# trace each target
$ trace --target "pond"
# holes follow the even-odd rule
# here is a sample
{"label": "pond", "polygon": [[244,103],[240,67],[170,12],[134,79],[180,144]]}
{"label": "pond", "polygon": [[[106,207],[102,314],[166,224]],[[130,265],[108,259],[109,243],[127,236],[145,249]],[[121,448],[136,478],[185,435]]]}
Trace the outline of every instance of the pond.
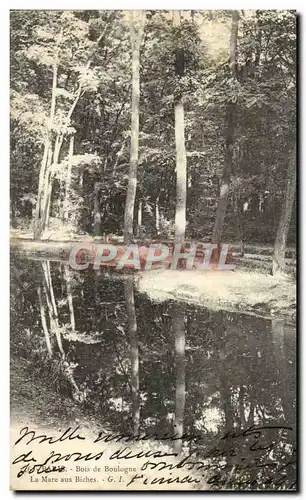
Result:
{"label": "pond", "polygon": [[[198,436],[198,456],[208,458],[229,471],[226,477],[227,485],[234,483],[236,489],[270,489],[295,488],[296,380],[296,348],[294,327],[279,321],[222,311],[214,311],[175,301],[153,302],[144,294],[140,294],[134,284],[133,275],[113,274],[90,269],[81,272],[73,271],[62,262],[24,259],[13,255],[11,261],[11,361],[16,371],[20,359],[27,363],[27,378],[34,386],[30,413],[35,416],[36,395],[46,391],[63,396],[70,408],[79,408],[103,427],[114,432],[149,433],[159,435]],[[12,418],[20,412],[20,379],[11,377]],[[62,403],[54,407],[45,412],[58,424],[63,420],[65,410]],[[180,453],[188,453],[192,447],[191,441],[178,439],[173,441],[173,447]],[[226,481],[209,471],[211,488],[222,489]],[[254,436],[252,429],[261,427],[260,445],[252,446]],[[242,460],[252,460],[252,468],[242,467]],[[235,452],[228,452],[235,438]]]}

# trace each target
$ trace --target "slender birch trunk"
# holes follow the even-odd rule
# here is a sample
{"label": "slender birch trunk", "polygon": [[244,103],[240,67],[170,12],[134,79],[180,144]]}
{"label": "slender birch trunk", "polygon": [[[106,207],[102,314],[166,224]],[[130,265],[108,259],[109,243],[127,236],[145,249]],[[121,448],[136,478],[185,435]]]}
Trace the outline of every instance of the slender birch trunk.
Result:
{"label": "slender birch trunk", "polygon": [[235,202],[236,208],[235,206],[236,214],[236,221],[237,229],[240,245],[241,256],[243,257],[245,253],[244,234],[243,215],[243,211],[240,193],[240,191],[239,191],[236,196]]}
{"label": "slender birch trunk", "polygon": [[96,181],[94,188],[94,236],[101,236],[102,229],[101,224],[100,202],[100,184]]}
{"label": "slender birch trunk", "polygon": [[[184,107],[181,93],[179,89],[176,93],[174,105],[175,133],[176,161],[176,201],[175,224],[175,242],[180,243],[184,242],[186,225],[186,208],[187,186],[187,162],[185,145],[184,112]],[[184,54],[182,49],[176,49],[176,74],[179,78],[183,76],[184,68]],[[180,27],[181,11],[173,11],[173,27]]]}
{"label": "slender birch trunk", "polygon": [[141,11],[135,12],[130,12],[130,35],[132,51],[132,102],[131,125],[131,135],[130,158],[129,176],[125,207],[124,222],[124,240],[125,244],[129,243],[133,237],[133,230],[134,210],[137,185],[137,173],[139,150],[139,109],[140,87],[140,47],[144,29],[145,17],[145,13]]}
{"label": "slender birch trunk", "polygon": [[[64,134],[60,131],[57,135],[55,142],[54,149],[51,155],[54,161],[48,162],[48,165],[45,176],[44,190],[44,196],[41,217],[41,233],[47,228],[49,221],[50,212],[51,204],[52,192],[54,177],[54,170],[59,163],[61,150],[64,140]],[[71,119],[73,113],[79,100],[83,93],[80,85],[75,98],[67,114],[66,118],[66,122],[69,123]]]}
{"label": "slender birch trunk", "polygon": [[140,239],[142,236],[142,200],[139,200],[138,205],[137,225],[137,235]]}
{"label": "slender birch trunk", "polygon": [[160,233],[160,219],[159,202],[159,196],[158,196],[155,202],[155,222],[156,232],[158,236]]}
{"label": "slender birch trunk", "polygon": [[52,86],[51,103],[51,107],[50,114],[47,126],[47,131],[46,140],[45,140],[43,157],[40,169],[39,178],[38,192],[35,211],[34,226],[34,239],[39,239],[42,233],[42,226],[40,221],[42,213],[42,201],[43,189],[47,187],[44,185],[45,177],[48,166],[48,161],[50,150],[52,147],[52,125],[54,120],[56,101],[57,76],[58,72],[57,60],[53,66],[53,77]]}
{"label": "slender birch trunk", "polygon": [[[50,208],[51,204],[53,182],[52,163],[50,160],[50,153],[57,158],[53,163],[57,164],[59,160],[64,137],[60,132],[56,138],[54,150],[52,152],[52,126],[54,119],[56,104],[56,96],[59,50],[59,45],[62,38],[62,29],[57,42],[55,61],[53,68],[53,74],[52,91],[50,116],[47,129],[47,136],[45,141],[43,158],[40,170],[39,179],[38,193],[34,219],[34,238],[40,238],[47,226],[49,221]],[[66,123],[68,124],[80,98],[84,92],[81,85],[79,85],[75,98],[66,116]],[[93,56],[99,45],[100,40],[104,38],[106,27],[96,42],[95,47],[86,64],[86,68],[89,69]]]}
{"label": "slender birch trunk", "polygon": [[69,217],[69,210],[70,188],[71,184],[72,168],[72,162],[74,147],[74,135],[71,135],[70,138],[69,148],[68,159],[68,167],[67,172],[66,187],[65,191],[64,210],[64,220],[68,221]]}
{"label": "slender birch trunk", "polygon": [[49,159],[48,164],[45,175],[44,188],[44,195],[41,214],[41,227],[42,233],[48,225],[49,220],[52,191],[54,175],[54,168],[58,165],[60,152],[64,138],[62,134],[58,133],[56,138],[53,152],[50,151]]}
{"label": "slender birch trunk", "polygon": [[[232,101],[228,103],[225,119],[226,128],[225,143],[225,158],[221,183],[219,201],[212,238],[213,243],[217,243],[220,244],[222,236],[225,215],[227,210],[230,180],[233,164],[233,152],[234,138],[236,123],[235,110],[236,112],[236,104]],[[233,80],[236,80],[237,52],[238,31],[239,19],[239,12],[236,10],[232,10],[232,18],[229,53],[229,61],[230,69]]]}

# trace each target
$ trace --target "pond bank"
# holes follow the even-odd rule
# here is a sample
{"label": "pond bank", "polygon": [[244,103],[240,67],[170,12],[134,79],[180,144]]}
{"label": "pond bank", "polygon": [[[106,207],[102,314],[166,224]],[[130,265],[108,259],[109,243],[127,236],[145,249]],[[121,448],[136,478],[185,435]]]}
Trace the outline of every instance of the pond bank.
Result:
{"label": "pond bank", "polygon": [[255,272],[233,271],[189,271],[157,270],[140,273],[136,279],[137,287],[139,291],[148,295],[150,299],[157,301],[176,300],[196,304],[214,310],[225,310],[256,315],[266,318],[280,318],[295,322],[296,310],[296,288],[295,283],[290,277],[276,277]]}
{"label": "pond bank", "polygon": [[[26,233],[22,234],[15,232],[11,232],[10,246],[12,250],[21,253],[25,253],[26,255],[64,258],[68,257],[71,250],[75,245],[82,242],[92,244],[102,243],[123,246],[122,238],[118,237],[95,237],[88,235],[70,237],[58,239],[51,239],[35,240]],[[249,245],[245,247],[245,254],[242,256],[240,252],[240,248],[238,244],[232,243],[229,247],[229,253],[235,263],[239,264],[240,267],[266,271],[271,266],[273,251],[273,247],[265,247],[254,245]],[[296,253],[294,248],[288,248],[286,251],[286,257],[285,261],[288,273],[296,267]],[[135,238],[135,243],[147,247],[156,240],[145,239],[139,240]],[[173,240],[161,240],[158,241],[167,245],[173,245]],[[206,243],[198,241],[198,244]],[[186,241],[187,245],[191,242]]]}
{"label": "pond bank", "polygon": [[[295,321],[296,313],[296,286],[293,278],[295,273],[295,263],[293,259],[287,259],[287,271],[290,275],[283,277],[270,276],[271,264],[270,256],[255,255],[235,256],[234,252],[232,260],[236,267],[235,271],[215,271],[193,270],[174,271],[167,269],[157,269],[140,273],[136,280],[139,291],[145,293],[152,299],[158,301],[175,300],[198,304],[209,309],[234,311],[261,316],[265,318],[282,318],[288,320]],[[18,238],[11,238],[11,248],[13,252],[31,259],[46,259],[60,262],[67,261],[71,250],[78,241],[40,241]],[[101,239],[90,238],[85,242],[92,243],[101,242]]]}

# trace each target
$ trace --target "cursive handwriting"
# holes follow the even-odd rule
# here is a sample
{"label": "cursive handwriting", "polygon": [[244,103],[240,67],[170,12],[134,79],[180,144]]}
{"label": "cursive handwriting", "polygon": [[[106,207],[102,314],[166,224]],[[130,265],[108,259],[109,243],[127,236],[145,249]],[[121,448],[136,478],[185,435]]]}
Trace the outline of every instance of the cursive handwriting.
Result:
{"label": "cursive handwriting", "polygon": [[[237,489],[241,488],[252,489],[293,489],[297,487],[294,479],[295,473],[294,468],[296,464],[295,451],[293,447],[287,456],[278,454],[278,460],[276,459],[278,451],[277,444],[283,445],[282,438],[277,438],[273,433],[273,439],[269,436],[272,431],[284,431],[283,434],[294,429],[289,426],[278,425],[280,426],[252,426],[239,432],[231,431],[223,435],[217,445],[209,450],[192,448],[186,456],[176,463],[169,463],[165,460],[156,460],[152,458],[143,463],[140,471],[166,471],[171,475],[173,471],[183,469],[202,474],[210,488],[227,489]],[[141,479],[136,476],[136,480]]]}
{"label": "cursive handwriting", "polygon": [[[208,449],[205,446],[204,438],[196,435],[186,434],[181,436],[166,434],[159,436],[155,434],[115,434],[100,432],[90,442],[95,443],[114,443],[134,441],[161,440],[175,441],[179,439],[189,441],[192,445],[187,455],[179,457],[177,453],[158,449],[140,451],[133,447],[123,446],[111,452],[107,459],[111,461],[140,460],[140,469],[127,483],[126,488],[140,483],[145,485],[164,484],[190,484],[194,487],[205,482],[209,489],[233,490],[296,489],[295,472],[296,461],[295,448],[284,439],[293,428],[285,425],[273,425],[257,426],[253,425],[245,429],[228,431],[220,437],[216,445]],[[20,467],[17,473],[18,479],[25,474],[36,474],[63,472],[67,470],[63,462],[99,461],[105,454],[106,448],[94,453],[77,452],[61,454],[52,449],[43,460],[38,460],[33,449],[20,454],[11,464]],[[69,427],[58,436],[37,433],[27,427],[21,428],[20,435],[14,444],[35,445],[45,444],[49,445],[72,440],[85,440],[78,426],[74,428]],[[154,472],[166,471],[168,476],[154,476]]]}
{"label": "cursive handwriting", "polygon": [[167,477],[169,478],[162,477],[144,478],[144,474],[135,474],[131,480],[126,484],[126,488],[127,487],[141,480],[142,484],[146,485],[163,484],[174,484],[172,483],[183,484],[187,483],[190,484],[198,484],[201,482],[200,479],[195,478],[191,476],[187,475],[182,478],[178,476],[174,477]]}
{"label": "cursive handwriting", "polygon": [[28,427],[24,427],[20,432],[21,437],[17,439],[14,445],[18,444],[24,440],[24,444],[28,445],[34,441],[36,441],[41,444],[42,443],[54,444],[60,442],[67,440],[72,440],[76,439],[81,440],[85,440],[85,437],[77,433],[79,426],[75,427],[77,428],[71,429],[71,426],[67,429],[58,437],[43,435],[39,435],[37,436],[35,431],[31,429],[30,431]]}
{"label": "cursive handwriting", "polygon": [[119,459],[125,459],[143,458],[147,458],[151,457],[153,458],[172,457],[172,456],[176,457],[178,453],[167,452],[163,452],[159,450],[155,451],[142,451],[134,453],[128,448],[124,448],[122,449],[117,450],[110,456],[110,460],[114,459],[118,460]]}
{"label": "cursive handwriting", "polygon": [[183,433],[182,435],[166,433],[165,434],[151,433],[136,434],[130,433],[108,433],[101,431],[98,435],[94,442],[95,443],[102,441],[106,443],[113,442],[119,443],[120,442],[124,442],[135,441],[135,442],[151,440],[154,441],[168,441],[173,442],[179,440],[187,442],[193,441],[199,443],[203,439],[200,435]]}

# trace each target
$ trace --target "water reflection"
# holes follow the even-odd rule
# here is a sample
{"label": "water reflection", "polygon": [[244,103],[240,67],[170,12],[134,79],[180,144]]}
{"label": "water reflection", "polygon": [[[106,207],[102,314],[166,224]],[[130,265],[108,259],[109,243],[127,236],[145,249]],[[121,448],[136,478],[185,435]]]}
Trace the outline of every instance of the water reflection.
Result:
{"label": "water reflection", "polygon": [[[174,336],[175,356],[174,365],[175,363],[175,406],[174,427],[173,434],[177,434],[178,436],[182,436],[184,431],[183,425],[184,421],[184,414],[186,397],[185,388],[185,318],[183,310],[179,304],[173,304],[171,309],[172,317],[172,327]],[[175,452],[180,453],[182,450],[182,440],[178,440],[174,442],[174,448]]]}
{"label": "water reflection", "polygon": [[128,336],[131,353],[131,382],[132,404],[132,409],[133,431],[136,436],[139,432],[140,409],[139,394],[139,352],[137,330],[137,325],[135,308],[133,278],[128,276],[124,284],[124,289],[127,313],[128,327]]}
{"label": "water reflection", "polygon": [[[28,261],[14,258],[11,263],[12,344],[11,353],[40,363],[51,383],[55,378],[67,391],[67,396],[95,413],[104,428],[108,427],[114,431],[150,432],[201,435],[203,439],[198,453],[204,456],[208,450],[220,446],[220,438],[227,432],[240,432],[254,425],[287,425],[293,428],[293,432],[273,431],[274,448],[256,456],[259,465],[272,456],[275,461],[285,456],[290,457],[295,447],[295,336],[294,327],[280,322],[226,312],[215,312],[189,305],[170,302],[154,303],[135,289],[132,276],[119,280],[100,271],[72,272],[64,263]],[[250,438],[241,442],[240,457],[226,455],[224,468],[228,471],[224,476],[228,485],[233,479],[233,471],[237,471],[237,459],[250,451]],[[259,466],[248,471],[247,480],[251,486],[259,481],[261,471]],[[293,465],[286,468],[285,487],[294,482],[295,472]],[[175,452],[180,453],[189,449],[188,441],[176,440],[174,444]]]}

